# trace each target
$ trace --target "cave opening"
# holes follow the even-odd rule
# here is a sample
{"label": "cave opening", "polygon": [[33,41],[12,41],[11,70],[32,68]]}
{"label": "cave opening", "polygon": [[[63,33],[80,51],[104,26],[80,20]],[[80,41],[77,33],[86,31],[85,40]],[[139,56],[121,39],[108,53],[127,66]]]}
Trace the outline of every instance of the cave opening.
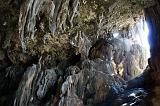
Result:
{"label": "cave opening", "polygon": [[[119,72],[121,76],[123,76],[125,69],[123,68],[129,67],[127,66],[123,66],[126,65],[130,65],[128,66],[131,67],[133,66],[130,66],[132,64],[125,64],[125,61],[130,62],[132,61],[133,64],[132,65],[137,65],[136,67],[140,67],[141,66],[138,66],[139,62],[138,60],[137,62],[138,64],[135,64],[137,63],[133,61],[136,61],[136,58],[142,59],[140,61],[143,61],[143,66],[141,68],[140,72],[133,77],[134,78],[141,74],[144,71],[148,64],[148,60],[150,57],[150,53],[149,36],[148,38],[149,34],[149,29],[147,23],[144,18],[140,18],[132,27],[128,28],[129,29],[127,35],[124,36],[122,32],[119,31],[113,32],[113,37],[117,39],[119,39],[123,42],[123,46],[126,46],[123,48],[122,46],[121,49],[125,49],[124,52],[124,58],[128,58],[127,57],[128,52],[135,52],[137,54],[140,52],[142,56],[143,57],[137,56],[132,58],[128,60],[129,59],[124,59],[121,63],[117,64],[121,66],[117,67],[114,61],[113,62],[115,72],[117,73],[117,68],[120,68]],[[136,47],[132,48],[132,45],[139,45]],[[134,71],[134,69],[130,69],[128,70]],[[138,48],[142,50],[140,50],[138,52]],[[131,55],[135,55],[134,53]],[[127,78],[126,80],[128,80]],[[132,50],[133,49],[135,50]]]}

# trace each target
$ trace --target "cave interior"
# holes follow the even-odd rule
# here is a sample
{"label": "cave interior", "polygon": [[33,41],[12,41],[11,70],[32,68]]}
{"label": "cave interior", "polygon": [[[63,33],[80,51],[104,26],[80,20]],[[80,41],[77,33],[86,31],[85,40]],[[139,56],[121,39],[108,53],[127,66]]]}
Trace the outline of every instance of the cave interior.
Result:
{"label": "cave interior", "polygon": [[160,21],[160,0],[0,0],[0,106],[160,106]]}

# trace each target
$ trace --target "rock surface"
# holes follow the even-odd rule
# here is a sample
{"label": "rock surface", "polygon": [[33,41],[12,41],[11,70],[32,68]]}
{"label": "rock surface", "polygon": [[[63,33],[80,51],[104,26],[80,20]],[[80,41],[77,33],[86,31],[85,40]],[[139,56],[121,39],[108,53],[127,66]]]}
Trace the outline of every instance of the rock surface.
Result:
{"label": "rock surface", "polygon": [[[0,53],[0,105],[5,106],[75,106],[80,106],[87,105],[85,106],[104,105],[110,106],[129,105],[142,105],[146,96],[148,95],[150,87],[142,84],[144,82],[148,85],[150,78],[148,80],[148,71],[140,76],[133,79],[133,77],[137,76],[137,72],[143,67],[142,48],[137,45],[132,45],[134,44],[127,45],[128,39],[133,38],[128,34],[130,26],[133,26],[140,17],[144,18],[143,9],[145,7],[149,7],[155,3],[150,0],[141,1],[137,0],[132,1],[128,0],[67,0],[1,0],[0,3]],[[119,70],[121,66],[124,70],[124,75],[127,73],[125,77],[126,80],[132,79],[131,81],[127,82],[119,75]],[[121,38],[113,38],[112,33],[119,31]],[[154,89],[155,92],[159,91],[159,86]],[[114,66],[113,61],[116,63],[116,69]],[[152,65],[148,67],[155,69]],[[156,97],[153,101],[159,100]],[[127,99],[130,95],[131,97]]]}

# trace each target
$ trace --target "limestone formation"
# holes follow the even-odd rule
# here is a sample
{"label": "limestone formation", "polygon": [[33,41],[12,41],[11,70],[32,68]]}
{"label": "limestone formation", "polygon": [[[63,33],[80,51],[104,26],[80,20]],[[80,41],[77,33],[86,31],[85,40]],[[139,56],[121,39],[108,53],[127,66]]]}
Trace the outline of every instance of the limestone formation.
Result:
{"label": "limestone formation", "polygon": [[[159,43],[159,0],[0,0],[0,106],[72,106],[117,106],[134,105],[136,106],[149,104],[150,100],[154,106],[159,106],[159,85],[159,58],[159,52],[160,48]],[[139,35],[139,27],[135,26],[140,19],[145,20],[145,17],[148,21],[151,30],[150,35],[152,39],[150,39],[151,49],[151,57],[149,64],[145,72],[141,73],[145,68],[147,58],[145,58],[143,49],[140,44],[135,41],[136,36]],[[115,33],[119,33],[117,37],[114,36]],[[153,93],[154,97],[149,96]]]}

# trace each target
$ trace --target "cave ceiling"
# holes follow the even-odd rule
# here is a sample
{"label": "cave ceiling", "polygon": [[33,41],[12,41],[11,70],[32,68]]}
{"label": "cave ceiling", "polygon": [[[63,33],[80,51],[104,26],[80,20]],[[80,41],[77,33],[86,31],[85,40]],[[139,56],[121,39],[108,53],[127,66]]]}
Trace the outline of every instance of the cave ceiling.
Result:
{"label": "cave ceiling", "polygon": [[[78,36],[83,38],[88,37],[91,42],[97,38],[102,35],[106,35],[108,31],[116,31],[134,24],[139,17],[144,17],[143,8],[151,6],[154,4],[151,0],[93,0],[37,0],[12,0],[15,1],[24,1],[20,4],[20,11],[13,14],[17,14],[13,20],[8,18],[4,21],[8,23],[10,21],[16,22],[18,26],[14,27],[16,31],[15,35],[19,35],[20,41],[18,43],[14,43],[14,45],[20,45],[23,51],[33,55],[41,53],[42,54],[46,52],[57,53],[57,51],[61,53],[64,48],[68,48],[67,43],[73,44],[74,42],[74,46],[80,48],[78,44],[79,40],[74,36]],[[11,35],[13,34],[9,34],[6,36],[10,36],[5,41],[4,47],[8,47],[10,41],[16,38]],[[12,9],[10,8],[3,8],[2,6],[2,10],[5,9]],[[16,16],[16,21],[14,20]],[[18,20],[19,17],[19,22]]]}
{"label": "cave ceiling", "polygon": [[[152,0],[147,0],[143,1],[137,0],[100,0],[54,0],[56,1],[48,0],[28,0],[21,6],[19,18],[19,32],[21,40],[21,45],[24,51],[28,49],[30,51],[42,51],[39,46],[38,42],[43,41],[45,44],[41,46],[44,50],[44,45],[46,45],[47,51],[52,51],[53,48],[58,49],[55,47],[64,44],[61,42],[65,42],[64,45],[66,45],[66,42],[70,42],[76,36],[87,36],[91,40],[107,34],[109,31],[114,32],[133,25],[139,18],[144,17],[143,8],[153,5]],[[50,42],[47,44],[45,43],[45,39],[48,39]],[[54,47],[50,47],[53,44],[57,44]],[[48,37],[51,35],[53,37]],[[59,43],[54,43],[58,41]],[[48,50],[49,47],[51,48]],[[38,47],[35,46],[38,45]],[[58,40],[55,39],[60,39]]]}
{"label": "cave ceiling", "polygon": [[[85,19],[82,21],[86,21],[89,22],[95,20],[97,21],[99,25],[102,29],[113,30],[111,31],[121,29],[123,29],[121,28],[126,27],[129,25],[133,25],[139,18],[143,18],[144,17],[143,8],[145,8],[154,5],[153,0],[82,0],[81,3],[82,1],[80,8],[80,15],[82,18],[80,19]],[[85,16],[86,15],[88,16]]]}

